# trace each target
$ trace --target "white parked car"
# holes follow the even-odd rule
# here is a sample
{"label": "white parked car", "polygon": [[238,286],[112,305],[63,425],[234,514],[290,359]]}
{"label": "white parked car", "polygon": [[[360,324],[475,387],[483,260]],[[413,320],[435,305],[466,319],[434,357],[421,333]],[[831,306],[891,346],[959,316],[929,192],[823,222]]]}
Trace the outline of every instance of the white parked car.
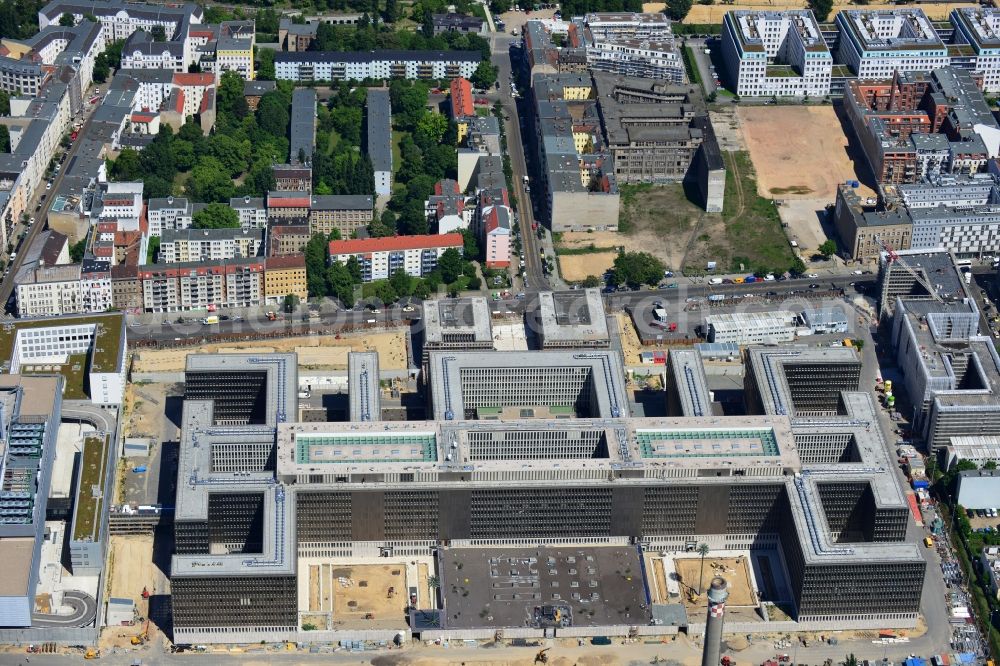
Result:
{"label": "white parked car", "polygon": [[809,273],[807,277],[813,279],[820,277],[818,275],[818,274],[813,273]]}

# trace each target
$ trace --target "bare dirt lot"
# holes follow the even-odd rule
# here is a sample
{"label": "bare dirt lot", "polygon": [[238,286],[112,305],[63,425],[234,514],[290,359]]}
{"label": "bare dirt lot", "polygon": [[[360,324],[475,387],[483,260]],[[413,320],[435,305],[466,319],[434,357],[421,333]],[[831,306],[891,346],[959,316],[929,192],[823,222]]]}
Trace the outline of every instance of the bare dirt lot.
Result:
{"label": "bare dirt lot", "polygon": [[313,369],[347,369],[347,355],[349,351],[378,351],[381,368],[389,369],[405,369],[407,365],[406,336],[403,330],[384,332],[374,332],[342,337],[332,336],[303,336],[269,341],[263,345],[257,341],[208,344],[192,349],[144,350],[137,353],[134,372],[180,372],[184,370],[185,360],[189,353],[245,352],[252,351],[261,353],[282,352],[295,352],[299,354],[299,367]]}
{"label": "bare dirt lot", "polygon": [[[589,276],[599,276],[612,267],[617,252],[610,251],[606,252],[594,252],[585,254],[569,255],[558,255],[559,275],[568,282],[576,282],[585,280]],[[612,232],[596,232],[601,233],[612,234]]]}
{"label": "bare dirt lot", "polygon": [[836,194],[837,185],[851,179],[861,179],[866,169],[861,155],[849,150],[848,141],[837,112],[832,105],[816,106],[770,106],[740,107],[737,112],[757,176],[758,192],[762,197],[785,199],[806,199],[823,198],[832,202]]}
{"label": "bare dirt lot", "polygon": [[[821,223],[825,207],[835,201],[837,185],[848,180],[867,181],[871,178],[859,149],[851,143],[839,106],[785,106],[741,107],[737,111],[757,178],[757,190],[761,197],[783,201],[778,210],[789,237],[798,243],[800,253],[805,257],[815,252],[833,231],[824,230]],[[857,191],[862,198],[874,196],[874,190],[863,184]],[[797,127],[797,132],[789,133],[787,127]]]}
{"label": "bare dirt lot", "polygon": [[[111,562],[110,597],[132,599],[139,617],[148,618],[149,602],[141,597],[144,587],[151,594],[168,594],[168,582],[159,569],[152,564],[153,554],[153,537],[145,535],[110,537]],[[129,644],[129,638],[138,635],[144,627],[144,623],[131,626],[108,627],[102,634],[101,646],[106,648],[114,646],[123,647]],[[149,624],[149,637],[151,641],[160,640],[158,629],[154,623]]]}
{"label": "bare dirt lot", "polygon": [[[727,580],[729,588],[729,595],[726,606],[754,606],[757,602],[754,594],[749,562],[746,557],[717,557],[707,556],[704,562],[703,592],[707,588],[713,576],[720,575]],[[679,578],[684,604],[694,616],[701,616],[697,609],[707,609],[707,597],[703,593],[694,605],[688,600],[687,593],[689,589],[698,589],[701,567],[701,557],[675,558],[674,566]]]}
{"label": "bare dirt lot", "polygon": [[616,317],[619,327],[620,337],[625,364],[627,366],[640,364],[640,354],[644,349],[632,322],[628,315],[624,313],[618,313]]}
{"label": "bare dirt lot", "polygon": [[[303,625],[310,624],[317,628],[393,628],[401,625],[408,595],[407,567],[405,563],[375,564],[309,563],[308,568],[308,599],[301,599],[308,604],[308,614],[304,613],[302,619]],[[415,587],[418,581],[408,581]],[[302,587],[299,592],[307,592]]]}

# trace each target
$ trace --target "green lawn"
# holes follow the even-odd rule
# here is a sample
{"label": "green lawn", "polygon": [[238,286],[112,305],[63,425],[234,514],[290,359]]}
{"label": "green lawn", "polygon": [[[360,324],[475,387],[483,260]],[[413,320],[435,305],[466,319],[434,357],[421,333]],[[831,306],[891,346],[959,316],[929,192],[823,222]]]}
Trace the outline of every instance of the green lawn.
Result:
{"label": "green lawn", "polygon": [[[726,233],[734,253],[731,269],[738,270],[740,262],[751,270],[761,267],[774,271],[785,271],[791,267],[795,259],[781,224],[777,209],[771,200],[759,196],[751,160],[747,152],[723,152],[726,159],[726,190],[722,216],[726,222]],[[734,169],[739,171],[740,181],[738,189]],[[740,191],[742,191],[743,205],[740,211]]]}
{"label": "green lawn", "polygon": [[[107,445],[108,437],[104,436],[90,436],[85,439],[81,460],[81,479],[77,494],[74,536],[73,540],[97,539],[103,499],[105,493],[104,482],[106,477],[107,453]],[[91,490],[96,486],[97,492]]]}
{"label": "green lawn", "polygon": [[402,162],[400,143],[404,136],[409,136],[409,132],[402,131],[394,129],[392,135],[392,149],[393,169],[394,175],[401,166]]}

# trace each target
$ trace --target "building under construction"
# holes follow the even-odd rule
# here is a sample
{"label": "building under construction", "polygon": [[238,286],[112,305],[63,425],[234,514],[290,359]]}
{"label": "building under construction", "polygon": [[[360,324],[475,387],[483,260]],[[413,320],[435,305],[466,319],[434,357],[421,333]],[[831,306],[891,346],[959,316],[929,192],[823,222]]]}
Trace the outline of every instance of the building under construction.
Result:
{"label": "building under construction", "polygon": [[[585,542],[590,547],[683,552],[705,542],[714,550],[781,552],[797,620],[822,622],[828,627],[915,625],[925,564],[916,545],[903,541],[908,514],[905,499],[892,473],[871,396],[858,390],[858,358],[847,348],[825,360],[794,349],[783,357],[772,348],[750,351],[758,414],[727,418],[706,413],[666,418],[632,417],[619,353],[600,349],[531,352],[433,351],[427,364],[432,420],[399,422],[372,420],[343,423],[294,423],[295,355],[222,355],[189,358],[189,373],[211,371],[215,386],[203,378],[185,402],[175,527],[178,540],[172,575],[175,636],[186,642],[249,642],[288,639],[336,640],[336,631],[301,634],[296,607],[297,557],[428,557],[447,544],[451,561],[480,562],[474,549],[521,549],[504,556],[515,560],[553,557],[559,572],[547,585],[600,568],[611,551],[581,555],[558,549]],[[467,600],[493,596],[450,565],[439,569],[440,585],[435,609],[413,608],[439,634],[492,637],[494,630],[511,626],[558,634],[579,618],[577,632],[597,621],[583,621],[587,601],[564,591],[569,615],[527,598],[538,590],[524,590],[523,612],[480,613]],[[659,632],[647,586],[633,592],[584,590],[601,598],[620,598],[636,611],[606,618],[601,633]],[[254,410],[236,409],[223,393],[238,390],[225,374],[259,374],[264,394],[253,399]],[[813,387],[807,376],[820,362],[835,366],[837,380]],[[592,555],[594,563],[578,573],[560,569],[569,559]]]}

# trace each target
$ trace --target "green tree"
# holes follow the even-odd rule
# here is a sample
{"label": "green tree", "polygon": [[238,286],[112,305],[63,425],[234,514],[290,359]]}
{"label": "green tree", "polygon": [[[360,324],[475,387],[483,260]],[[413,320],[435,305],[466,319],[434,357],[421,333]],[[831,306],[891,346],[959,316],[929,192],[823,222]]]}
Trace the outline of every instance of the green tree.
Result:
{"label": "green tree", "polygon": [[285,296],[283,303],[283,308],[286,313],[293,313],[300,303],[300,299],[298,295],[294,294],[289,294]]}
{"label": "green tree", "polygon": [[993,460],[989,460],[984,463],[982,469],[987,470],[997,470],[997,462]]}
{"label": "green tree", "polygon": [[112,164],[111,173],[115,181],[131,181],[140,179],[143,172],[142,161],[138,152],[131,148],[126,147],[121,150],[118,157]]}
{"label": "green tree", "polygon": [[820,245],[818,249],[820,253],[823,257],[827,259],[836,253],[837,247],[836,241],[832,239],[828,239]]}
{"label": "green tree", "polygon": [[234,185],[225,168],[217,158],[207,156],[200,159],[196,165],[191,171],[191,175],[188,183],[188,189],[195,200],[207,203],[218,202],[218,203],[227,202],[234,195]]}
{"label": "green tree", "polygon": [[[196,157],[194,148],[191,142],[177,138],[173,143],[172,147],[176,166],[178,170],[185,172],[190,171],[196,163]],[[192,123],[186,123],[182,128],[189,125]]]}
{"label": "green tree", "polygon": [[602,282],[599,276],[592,275],[588,275],[582,283],[582,286],[586,288],[592,288],[601,286]]}
{"label": "green tree", "polygon": [[692,0],[667,0],[666,12],[671,19],[677,21],[682,21],[688,14],[692,6]]}
{"label": "green tree", "polygon": [[163,25],[153,25],[151,31],[151,35],[154,42],[166,42],[166,36],[165,29]]}
{"label": "green tree", "polygon": [[357,284],[349,269],[345,264],[339,262],[335,262],[326,270],[326,286],[330,295],[337,298],[343,303],[345,307],[353,307],[355,300],[355,285]]}
{"label": "green tree", "polygon": [[375,219],[368,225],[368,230],[371,237],[385,237],[394,235],[396,231],[397,215],[391,210],[386,209],[381,216]]}
{"label": "green tree", "polygon": [[398,18],[398,11],[397,0],[386,0],[385,8],[382,14],[385,23],[395,23]]}
{"label": "green tree", "polygon": [[256,116],[259,127],[264,131],[276,137],[286,137],[288,133],[289,119],[290,121],[288,106],[283,94],[278,91],[271,91],[262,96],[257,111]]}
{"label": "green tree", "polygon": [[81,262],[86,252],[87,240],[88,239],[84,238],[69,247],[69,255],[72,263],[77,264]]}
{"label": "green tree", "polygon": [[704,589],[703,585],[704,569],[704,561],[710,549],[707,543],[700,543],[697,547],[697,551],[701,558],[700,571],[698,594],[701,595]]}
{"label": "green tree", "polygon": [[808,5],[815,15],[817,20],[822,23],[826,22],[833,7],[833,0],[809,0]]}
{"label": "green tree", "polygon": [[144,194],[147,198],[165,198],[173,193],[172,183],[159,176],[151,173],[142,179],[144,184],[143,190]]}
{"label": "green tree", "polygon": [[430,144],[435,144],[440,143],[443,136],[448,129],[448,120],[444,115],[436,113],[426,113],[418,120],[415,132],[415,138],[419,143]]}
{"label": "green tree", "polygon": [[482,60],[476,70],[471,79],[472,84],[478,88],[492,88],[497,80],[498,69],[487,60]]}
{"label": "green tree", "polygon": [[211,203],[200,210],[194,213],[192,220],[192,228],[199,229],[240,228],[240,223],[238,213],[227,204],[219,203]]}
{"label": "green tree", "polygon": [[328,242],[322,234],[314,234],[307,243],[304,251],[307,276],[307,284],[309,295],[315,297],[328,294],[326,277],[327,271]]}
{"label": "green tree", "polygon": [[237,72],[227,71],[221,75],[218,89],[217,106],[220,114],[225,114],[231,117],[240,118],[246,117],[249,111],[244,94],[244,81]]}
{"label": "green tree", "polygon": [[10,94],[6,91],[0,91],[0,115],[5,116],[10,116]]}
{"label": "green tree", "polygon": [[662,278],[665,268],[662,261],[650,254],[643,252],[622,252],[616,257],[613,267],[613,280],[617,285],[625,284],[634,289],[644,284],[649,285],[656,285]]}
{"label": "green tree", "polygon": [[855,655],[852,653],[847,655],[844,661],[841,662],[842,666],[858,666],[858,661]]}
{"label": "green tree", "polygon": [[792,264],[789,268],[789,272],[794,275],[801,275],[805,273],[807,268],[803,260],[799,257],[795,257]]}
{"label": "green tree", "polygon": [[72,14],[66,12],[61,15],[59,21],[59,25],[63,27],[73,27],[75,24],[75,20]]}
{"label": "green tree", "polygon": [[462,255],[454,248],[449,248],[439,257],[437,267],[440,272],[444,282],[450,284],[456,281],[462,275],[463,267]]}
{"label": "green tree", "polygon": [[150,236],[147,247],[147,263],[152,264],[156,262],[157,254],[158,254],[161,242],[159,236]]}
{"label": "green tree", "polygon": [[0,153],[9,153],[11,149],[10,143],[9,130],[6,125],[0,125]]}
{"label": "green tree", "polygon": [[100,53],[95,59],[92,71],[92,77],[95,82],[102,83],[106,81],[110,73],[110,68],[107,57],[104,53]]}
{"label": "green tree", "polygon": [[117,70],[121,65],[121,56],[125,41],[123,38],[112,42],[107,45],[103,53],[109,66]]}
{"label": "green tree", "polygon": [[396,299],[411,295],[415,286],[415,279],[407,273],[404,269],[397,269],[390,277],[389,282],[398,298]]}
{"label": "green tree", "polygon": [[276,79],[275,62],[275,52],[271,49],[265,48],[263,49],[258,49],[256,57],[257,62],[256,75],[257,80],[273,81]]}
{"label": "green tree", "polygon": [[238,176],[246,169],[251,153],[251,146],[249,140],[238,141],[230,136],[222,134],[216,134],[211,139],[209,143],[210,154],[217,158],[225,168],[229,176],[234,177]]}

